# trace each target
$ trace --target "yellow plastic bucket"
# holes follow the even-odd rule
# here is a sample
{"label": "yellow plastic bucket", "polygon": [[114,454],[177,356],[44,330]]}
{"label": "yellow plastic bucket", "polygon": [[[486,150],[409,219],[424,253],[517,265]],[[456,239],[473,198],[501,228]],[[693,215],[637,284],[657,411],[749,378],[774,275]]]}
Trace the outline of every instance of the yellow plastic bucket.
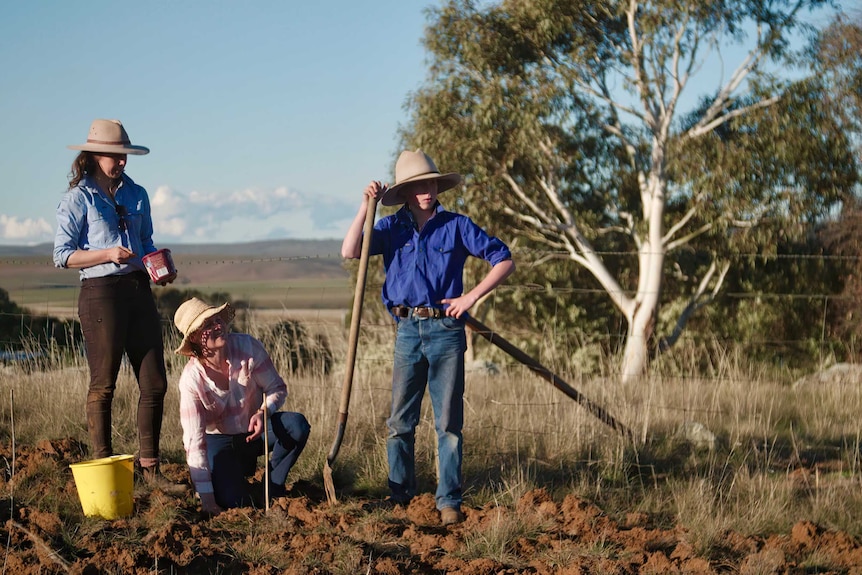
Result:
{"label": "yellow plastic bucket", "polygon": [[134,470],[133,455],[117,455],[70,465],[84,514],[88,516],[101,517],[105,519],[114,519],[131,515],[133,508]]}

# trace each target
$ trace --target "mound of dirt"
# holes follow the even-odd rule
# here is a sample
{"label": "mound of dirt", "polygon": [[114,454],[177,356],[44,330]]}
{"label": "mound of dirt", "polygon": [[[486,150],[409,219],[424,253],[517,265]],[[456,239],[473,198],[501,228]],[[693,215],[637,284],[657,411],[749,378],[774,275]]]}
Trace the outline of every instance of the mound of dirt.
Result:
{"label": "mound of dirt", "polygon": [[[751,538],[730,532],[704,558],[692,546],[683,529],[656,527],[648,515],[631,513],[618,523],[591,502],[572,495],[555,502],[543,488],[528,492],[513,506],[465,507],[466,522],[443,528],[431,494],[422,494],[406,506],[387,506],[385,502],[353,499],[333,505],[327,504],[322,486],[301,482],[293,485],[288,496],[275,500],[268,511],[251,508],[232,509],[214,518],[204,517],[194,496],[173,498],[159,492],[135,492],[135,515],[115,521],[84,519],[62,503],[78,499],[68,464],[83,460],[84,446],[68,438],[18,449],[13,467],[11,447],[0,448],[0,453],[9,463],[0,483],[8,495],[4,504],[5,572],[18,574],[55,573],[98,574],[206,573],[291,574],[342,573],[483,575],[487,574],[688,573],[862,573],[862,545],[846,533],[831,531],[809,522],[797,522],[790,533]],[[165,465],[164,474],[178,481],[188,481],[182,465]],[[39,480],[60,487],[51,497],[37,497]]]}

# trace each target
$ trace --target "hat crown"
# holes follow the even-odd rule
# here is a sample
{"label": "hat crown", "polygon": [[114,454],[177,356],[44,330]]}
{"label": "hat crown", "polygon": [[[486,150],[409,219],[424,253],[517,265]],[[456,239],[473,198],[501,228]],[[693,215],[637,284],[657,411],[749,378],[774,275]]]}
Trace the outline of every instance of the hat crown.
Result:
{"label": "hat crown", "polygon": [[416,177],[430,174],[439,174],[439,171],[431,158],[420,149],[418,149],[414,152],[410,151],[403,151],[400,155],[396,163],[395,176],[396,185]]}
{"label": "hat crown", "polygon": [[90,143],[116,145],[130,145],[130,139],[124,127],[120,121],[115,119],[110,120],[98,119],[92,122],[89,132],[87,141]]}
{"label": "hat crown", "polygon": [[441,193],[461,183],[461,176],[456,173],[441,174],[432,159],[420,149],[414,151],[403,151],[396,162],[395,173],[395,184],[387,189],[380,201],[385,206],[396,205],[405,201],[402,191],[409,183],[427,180],[435,180],[437,184],[437,193]]}
{"label": "hat crown", "polygon": [[144,155],[150,152],[147,147],[131,144],[129,136],[122,123],[115,119],[96,119],[91,123],[87,140],[84,144],[66,146],[70,149],[102,154],[121,154]]}
{"label": "hat crown", "polygon": [[193,355],[191,342],[189,338],[206,324],[207,320],[215,316],[220,316],[226,324],[230,324],[234,317],[235,311],[229,302],[218,307],[211,305],[196,297],[193,297],[179,305],[174,316],[174,323],[176,327],[183,335],[183,340],[175,352],[182,355]]}
{"label": "hat crown", "polygon": [[204,313],[211,309],[215,309],[215,307],[210,305],[196,297],[193,297],[179,306],[175,312],[174,321],[176,328],[185,336],[187,336],[201,326],[193,326],[197,323],[202,323],[197,321]]}

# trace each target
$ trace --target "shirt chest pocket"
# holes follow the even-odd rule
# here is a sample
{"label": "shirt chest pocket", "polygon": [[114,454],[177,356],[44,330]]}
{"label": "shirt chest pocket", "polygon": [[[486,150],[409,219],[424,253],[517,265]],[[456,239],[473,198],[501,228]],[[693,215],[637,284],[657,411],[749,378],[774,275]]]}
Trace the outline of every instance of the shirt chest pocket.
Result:
{"label": "shirt chest pocket", "polygon": [[429,254],[441,255],[448,256],[457,250],[458,246],[455,235],[448,230],[447,229],[446,233],[440,234],[429,240],[428,245]]}
{"label": "shirt chest pocket", "polygon": [[408,273],[415,261],[416,255],[416,244],[412,241],[406,241],[394,252],[394,263],[397,265],[395,269],[402,273]]}
{"label": "shirt chest pocket", "polygon": [[87,208],[87,222],[91,228],[108,225],[112,218],[116,218],[113,208],[107,205],[101,204],[97,204]]}
{"label": "shirt chest pocket", "polygon": [[143,215],[140,211],[135,211],[129,210],[127,214],[123,217],[126,222],[126,226],[130,231],[131,235],[135,236],[139,236],[142,225]]}

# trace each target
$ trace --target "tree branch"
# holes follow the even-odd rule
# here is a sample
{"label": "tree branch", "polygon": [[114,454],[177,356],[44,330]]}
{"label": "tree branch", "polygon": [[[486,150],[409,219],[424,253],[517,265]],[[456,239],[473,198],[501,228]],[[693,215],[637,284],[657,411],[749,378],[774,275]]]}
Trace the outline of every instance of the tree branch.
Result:
{"label": "tree branch", "polygon": [[660,338],[658,346],[658,353],[663,353],[669,350],[678,340],[688,321],[694,313],[714,300],[723,284],[727,273],[730,267],[730,263],[725,263],[723,268],[711,292],[708,296],[704,296],[707,288],[716,270],[716,262],[712,261],[709,269],[700,282],[697,289],[680,315],[675,325],[673,332],[668,337]]}

